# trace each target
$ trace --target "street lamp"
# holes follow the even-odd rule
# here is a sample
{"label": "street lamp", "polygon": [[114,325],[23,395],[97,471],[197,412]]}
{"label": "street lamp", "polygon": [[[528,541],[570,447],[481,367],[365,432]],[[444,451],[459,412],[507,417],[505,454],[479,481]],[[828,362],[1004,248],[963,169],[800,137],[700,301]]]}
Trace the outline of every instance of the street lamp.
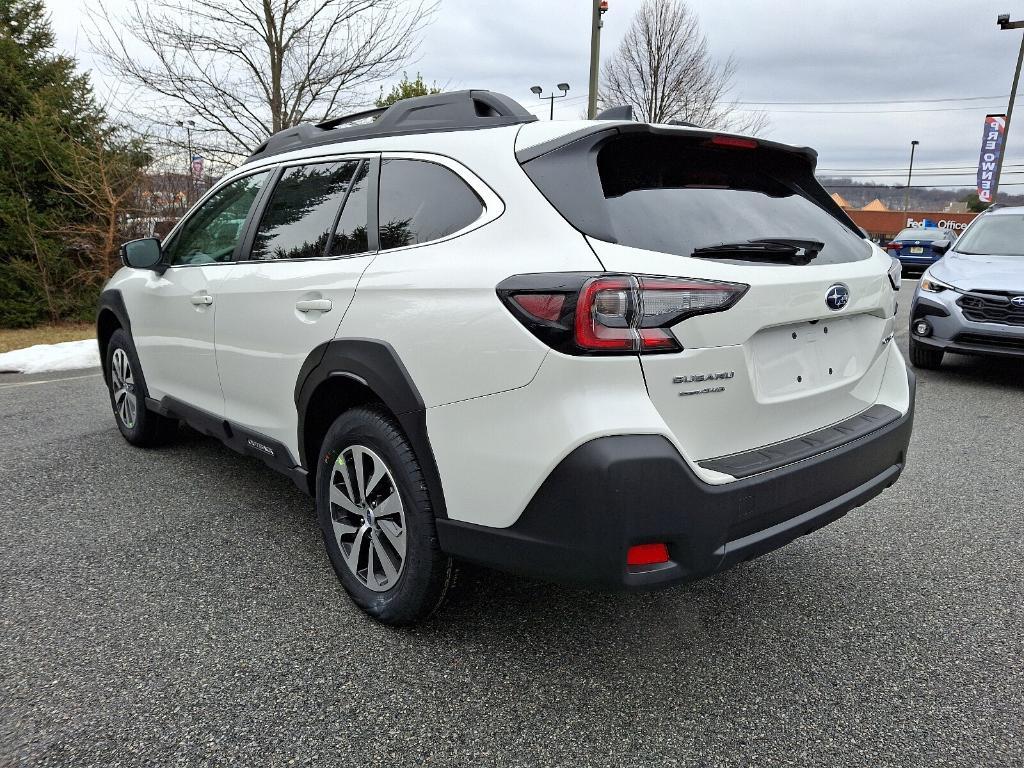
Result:
{"label": "street lamp", "polygon": [[542,100],[547,98],[550,102],[550,112],[549,119],[553,120],[554,99],[565,97],[570,89],[569,83],[558,83],[557,88],[561,91],[561,95],[555,95],[552,91],[552,94],[548,96],[542,96],[543,91],[542,87],[536,85],[530,88],[531,92],[537,96]]}
{"label": "street lamp", "polygon": [[[1024,56],[1024,34],[1022,38],[1008,104],[1004,126],[1003,149],[998,158],[993,182],[992,195],[992,202],[995,202],[1004,158],[1006,154],[1008,135],[1014,104]],[[1024,20],[1010,21],[1010,14],[1002,14],[997,17],[997,23],[1001,30],[1010,30],[1024,28]]]}
{"label": "street lamp", "polygon": [[194,181],[192,173],[193,149],[191,134],[196,125],[194,120],[176,120],[177,125],[184,128],[186,132],[188,157],[186,167],[187,171],[186,176],[188,180],[188,184],[186,188],[186,201],[187,205],[191,205],[193,186],[194,188]]}
{"label": "street lamp", "polygon": [[908,173],[908,179],[905,193],[904,210],[905,212],[909,210],[909,199],[914,157],[916,147],[920,142],[917,140],[911,140],[911,152]]}
{"label": "street lamp", "polygon": [[587,116],[591,121],[596,117],[596,111],[598,90],[601,30],[603,26],[603,17],[609,8],[608,0],[593,0],[591,19],[591,41],[588,104]]}

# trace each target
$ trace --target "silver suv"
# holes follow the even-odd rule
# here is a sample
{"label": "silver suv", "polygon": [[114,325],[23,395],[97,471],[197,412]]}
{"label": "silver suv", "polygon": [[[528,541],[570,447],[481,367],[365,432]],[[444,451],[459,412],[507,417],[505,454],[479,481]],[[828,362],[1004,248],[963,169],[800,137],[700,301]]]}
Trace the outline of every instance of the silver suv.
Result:
{"label": "silver suv", "polygon": [[1024,358],[1024,207],[1002,207],[991,209],[979,216],[943,258],[925,271],[915,292],[911,309],[910,358],[915,367],[932,369],[939,367],[946,352],[961,354]]}

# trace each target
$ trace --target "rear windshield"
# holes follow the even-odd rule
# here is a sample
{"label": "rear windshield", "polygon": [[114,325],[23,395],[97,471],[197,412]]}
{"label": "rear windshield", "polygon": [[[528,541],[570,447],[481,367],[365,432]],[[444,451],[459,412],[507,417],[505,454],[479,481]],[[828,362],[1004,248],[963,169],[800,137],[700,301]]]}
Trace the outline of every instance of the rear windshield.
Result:
{"label": "rear windshield", "polygon": [[798,161],[777,150],[707,146],[707,140],[690,141],[669,137],[641,135],[623,137],[609,142],[599,151],[597,163],[608,215],[617,241],[623,245],[684,256],[694,255],[695,249],[762,239],[786,239],[823,242],[823,246],[810,263],[816,265],[843,263],[870,258],[871,246],[811,199],[810,187],[817,186],[806,161]]}
{"label": "rear windshield", "polygon": [[959,240],[955,250],[960,253],[978,255],[1024,256],[1024,214],[1000,214],[979,218]]}
{"label": "rear windshield", "polygon": [[901,231],[894,239],[897,240],[913,240],[932,241],[945,239],[946,235],[943,231],[936,228],[909,228]]}

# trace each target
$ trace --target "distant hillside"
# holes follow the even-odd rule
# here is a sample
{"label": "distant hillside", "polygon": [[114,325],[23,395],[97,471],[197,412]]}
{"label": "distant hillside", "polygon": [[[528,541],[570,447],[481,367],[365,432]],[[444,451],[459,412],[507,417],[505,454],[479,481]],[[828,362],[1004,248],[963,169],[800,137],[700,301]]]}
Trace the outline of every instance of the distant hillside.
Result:
{"label": "distant hillside", "polygon": [[[853,207],[860,208],[877,198],[894,210],[902,210],[904,203],[905,189],[897,185],[881,186],[860,182],[844,177],[819,177],[819,181],[830,193],[837,192],[849,202]],[[910,191],[910,201],[909,206],[910,210],[941,211],[950,203],[963,200],[966,196],[975,192],[974,188],[967,187],[955,189],[921,188],[914,187]],[[998,199],[1000,203],[1011,205],[1024,205],[1024,195],[1000,194]]]}

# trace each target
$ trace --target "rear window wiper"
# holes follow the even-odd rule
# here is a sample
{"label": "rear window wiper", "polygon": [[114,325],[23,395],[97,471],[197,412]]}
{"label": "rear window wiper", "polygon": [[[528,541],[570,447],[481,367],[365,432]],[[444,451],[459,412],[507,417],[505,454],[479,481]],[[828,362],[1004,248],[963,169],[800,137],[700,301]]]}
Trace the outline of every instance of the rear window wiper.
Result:
{"label": "rear window wiper", "polygon": [[804,265],[810,263],[824,247],[824,243],[818,240],[786,238],[762,238],[730,243],[723,243],[695,248],[691,256],[697,258],[708,258],[731,259],[745,261],[763,261],[787,263],[797,265]]}

